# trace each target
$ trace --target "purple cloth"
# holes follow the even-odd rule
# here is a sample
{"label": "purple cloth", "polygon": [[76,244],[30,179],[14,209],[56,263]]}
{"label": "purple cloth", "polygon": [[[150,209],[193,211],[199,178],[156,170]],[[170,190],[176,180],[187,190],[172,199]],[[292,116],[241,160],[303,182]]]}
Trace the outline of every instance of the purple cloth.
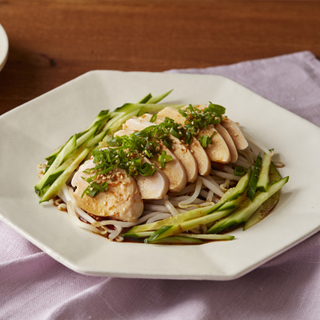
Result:
{"label": "purple cloth", "polygon": [[[57,262],[0,221],[0,319],[133,319],[166,319],[240,319],[320,319],[320,232],[278,257],[239,279],[226,282],[206,281],[185,281],[107,278],[86,276],[75,273]],[[168,72],[218,74],[231,78],[270,100],[320,126],[320,63],[311,52],[300,52],[274,58],[245,62],[232,65],[202,69],[174,70]]]}

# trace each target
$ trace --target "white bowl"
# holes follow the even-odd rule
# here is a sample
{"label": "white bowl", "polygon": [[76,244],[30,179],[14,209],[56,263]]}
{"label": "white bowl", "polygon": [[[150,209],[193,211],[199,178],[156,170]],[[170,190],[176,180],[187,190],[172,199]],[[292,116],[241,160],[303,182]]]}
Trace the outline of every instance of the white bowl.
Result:
{"label": "white bowl", "polygon": [[5,64],[7,60],[8,55],[9,43],[7,35],[4,29],[0,23],[0,71],[1,71]]}

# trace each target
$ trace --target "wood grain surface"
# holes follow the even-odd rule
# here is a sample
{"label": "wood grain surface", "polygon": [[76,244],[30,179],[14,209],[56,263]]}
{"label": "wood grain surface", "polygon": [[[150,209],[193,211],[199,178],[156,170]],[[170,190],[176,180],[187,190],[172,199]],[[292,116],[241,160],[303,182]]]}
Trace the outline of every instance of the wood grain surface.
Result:
{"label": "wood grain surface", "polygon": [[246,60],[265,58],[309,49],[320,58],[320,1],[177,1],[152,0],[138,1],[133,0],[121,1],[88,1],[0,0],[0,22],[7,32],[10,44],[8,61],[0,75],[0,114],[5,112],[44,93],[90,70],[101,69],[132,71],[161,71],[174,68],[195,68],[230,64]]}

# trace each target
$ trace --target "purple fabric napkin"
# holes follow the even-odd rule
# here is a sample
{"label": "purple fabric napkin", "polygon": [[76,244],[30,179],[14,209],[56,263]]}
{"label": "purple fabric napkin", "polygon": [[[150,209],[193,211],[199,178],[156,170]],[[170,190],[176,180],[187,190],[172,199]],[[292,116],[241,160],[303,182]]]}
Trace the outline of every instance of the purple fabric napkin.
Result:
{"label": "purple fabric napkin", "polygon": [[[226,282],[207,281],[149,280],[93,277],[78,274],[68,269],[54,260],[0,221],[0,319],[136,319],[140,320],[203,319],[320,319],[320,232],[278,257],[239,279]],[[240,83],[268,99],[320,126],[320,63],[311,52],[300,52],[273,58],[246,62],[225,66],[201,69],[173,70],[168,72],[179,72],[223,75]]]}

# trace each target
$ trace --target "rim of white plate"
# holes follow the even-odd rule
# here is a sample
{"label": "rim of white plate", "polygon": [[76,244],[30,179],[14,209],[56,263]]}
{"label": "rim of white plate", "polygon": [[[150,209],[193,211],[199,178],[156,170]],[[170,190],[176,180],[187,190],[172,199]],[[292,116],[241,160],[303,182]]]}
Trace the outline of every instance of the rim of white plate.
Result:
{"label": "rim of white plate", "polygon": [[2,25],[0,23],[0,71],[1,71],[5,64],[7,60],[9,47],[9,43],[7,35]]}

